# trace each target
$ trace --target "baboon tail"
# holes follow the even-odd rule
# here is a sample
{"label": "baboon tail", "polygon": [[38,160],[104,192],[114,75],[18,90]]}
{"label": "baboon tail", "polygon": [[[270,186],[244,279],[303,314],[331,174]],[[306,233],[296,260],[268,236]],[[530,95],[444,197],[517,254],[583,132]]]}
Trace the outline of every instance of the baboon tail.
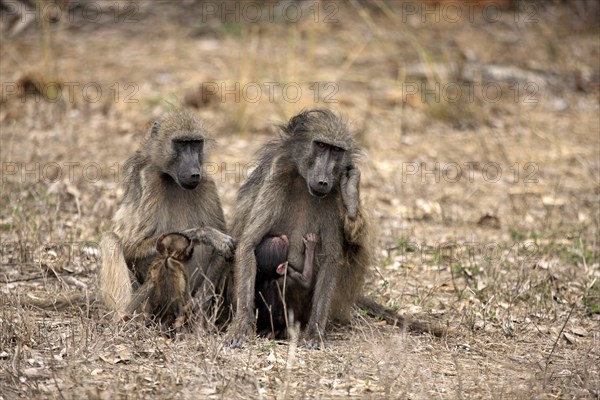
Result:
{"label": "baboon tail", "polygon": [[123,247],[120,239],[114,232],[108,232],[103,235],[101,243],[101,247],[102,261],[99,275],[100,295],[106,307],[119,315],[123,315],[132,298],[132,283],[130,279],[128,268],[123,253]]}
{"label": "baboon tail", "polygon": [[449,333],[449,329],[434,323],[418,320],[400,315],[393,310],[382,305],[371,299],[361,295],[356,302],[357,307],[366,312],[369,316],[383,319],[389,324],[405,328],[410,331],[420,333],[429,333],[437,337],[441,337],[446,335]]}
{"label": "baboon tail", "polygon": [[75,307],[81,307],[87,304],[93,306],[96,302],[96,297],[87,293],[72,293],[68,294],[61,294],[55,298],[51,299],[43,298],[29,297],[21,299],[21,304],[32,306],[42,309],[60,311]]}

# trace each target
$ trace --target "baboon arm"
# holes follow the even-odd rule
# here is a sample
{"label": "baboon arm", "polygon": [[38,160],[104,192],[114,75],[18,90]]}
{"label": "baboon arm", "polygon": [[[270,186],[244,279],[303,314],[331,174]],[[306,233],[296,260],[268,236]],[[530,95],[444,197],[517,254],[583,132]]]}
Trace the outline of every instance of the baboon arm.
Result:
{"label": "baboon arm", "polygon": [[[236,312],[233,325],[230,331],[232,335],[229,340],[230,346],[239,347],[251,336],[254,319],[254,301],[257,267],[254,251],[264,236],[268,235],[275,224],[283,213],[284,201],[286,194],[287,186],[283,185],[281,178],[277,175],[273,175],[268,179],[262,179],[253,201],[240,201],[236,211],[236,215],[247,215],[242,225],[237,225],[235,231],[238,235],[239,242],[236,252],[236,261],[234,269],[234,274],[236,305]],[[267,171],[278,171],[274,166]],[[272,161],[272,165],[277,161]]]}
{"label": "baboon arm", "polygon": [[235,249],[236,244],[232,237],[221,232],[219,230],[212,227],[201,227],[199,228],[192,228],[181,232],[193,241],[199,243],[211,246],[221,255],[226,259],[232,259]]}
{"label": "baboon arm", "polygon": [[319,270],[317,274],[310,317],[309,321],[307,334],[308,338],[308,346],[314,348],[320,347],[327,324],[332,298],[335,292],[341,265],[342,254],[341,239],[338,233],[329,228],[328,231],[323,232],[321,237],[330,239],[327,241],[323,240],[321,245],[326,247],[326,254],[319,266]]}
{"label": "baboon arm", "polygon": [[235,302],[235,315],[233,324],[230,330],[230,337],[227,339],[231,347],[241,347],[253,333],[254,309],[254,296],[256,281],[256,273],[257,269],[256,260],[254,254],[254,245],[246,239],[246,241],[241,241],[238,246],[236,254],[236,263],[234,268]]}
{"label": "baboon arm", "polygon": [[304,265],[303,272],[301,273],[297,271],[292,267],[288,264],[287,274],[291,280],[300,286],[305,289],[310,289],[312,285],[313,277],[314,250],[315,249],[307,249],[305,253]]}
{"label": "baboon arm", "polygon": [[287,274],[290,281],[296,284],[305,289],[309,289],[311,287],[312,279],[312,272],[310,276],[306,277],[306,265],[303,273],[296,271],[293,267],[288,264]]}
{"label": "baboon arm", "polygon": [[329,265],[321,265],[315,286],[311,311],[307,331],[308,347],[313,348],[320,348],[323,340],[329,314],[332,297],[336,287],[338,266],[332,263]]}
{"label": "baboon arm", "polygon": [[341,188],[342,198],[346,211],[346,215],[350,220],[354,220],[357,218],[357,214],[360,203],[359,195],[360,175],[360,171],[356,166],[351,166],[341,178]]}
{"label": "baboon arm", "polygon": [[240,242],[236,252],[235,279],[237,303],[236,319],[244,325],[251,324],[253,319],[255,283],[257,270],[256,259],[254,253],[255,248],[260,242],[271,230],[282,211],[282,200],[285,196],[276,179],[268,181],[264,182],[257,196],[244,229],[240,237]]}
{"label": "baboon arm", "polygon": [[357,210],[355,219],[353,220],[347,215],[345,216],[344,221],[344,237],[347,242],[351,244],[362,244],[366,226],[366,221],[361,208],[360,205]]}
{"label": "baboon arm", "polygon": [[221,276],[224,265],[224,259],[214,252],[204,274],[204,278],[198,290],[194,295],[195,301],[206,318],[210,317],[210,313],[211,301],[213,297],[217,292],[217,288],[219,277]]}
{"label": "baboon arm", "polygon": [[159,236],[154,236],[146,238],[139,241],[135,242],[124,243],[124,256],[126,260],[128,265],[130,265],[155,257],[158,253],[156,250],[156,244]]}

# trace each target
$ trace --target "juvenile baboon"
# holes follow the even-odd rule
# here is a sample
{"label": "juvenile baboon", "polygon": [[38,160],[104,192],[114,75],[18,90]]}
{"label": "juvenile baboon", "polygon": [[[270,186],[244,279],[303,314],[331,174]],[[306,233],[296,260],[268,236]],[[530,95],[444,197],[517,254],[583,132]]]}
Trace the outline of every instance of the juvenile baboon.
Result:
{"label": "juvenile baboon", "polygon": [[187,270],[185,263],[192,258],[194,247],[194,243],[184,235],[179,233],[160,235],[155,246],[158,254],[149,269],[147,279],[142,285],[127,308],[126,316],[130,316],[137,310],[142,311],[152,320],[159,323],[162,331],[168,333],[179,330],[188,317],[191,306],[191,297],[188,283]]}
{"label": "juvenile baboon", "polygon": [[304,232],[315,232],[320,238],[315,255],[314,268],[316,275],[310,290],[303,292],[290,290],[298,295],[309,315],[305,334],[309,347],[319,347],[323,340],[326,326],[329,319],[348,321],[351,309],[361,292],[370,257],[369,234],[358,199],[358,171],[354,166],[357,157],[360,153],[345,123],[328,110],[316,109],[303,112],[291,119],[287,125],[281,127],[283,134],[264,146],[259,157],[259,165],[240,189],[237,199],[232,232],[238,243],[235,268],[236,314],[231,331],[231,345],[236,346],[242,345],[253,332],[256,276],[257,268],[254,251],[264,237],[275,234],[285,234],[289,239],[288,263],[297,271],[302,270],[305,255],[300,251]]}
{"label": "juvenile baboon", "polygon": [[[288,324],[293,322],[287,320],[287,310],[293,310],[294,320],[306,322],[307,315],[306,306],[301,301],[304,296],[296,295],[312,288],[314,255],[317,242],[317,236],[309,232],[303,240],[304,244],[304,264],[302,272],[296,271],[287,261],[289,242],[286,235],[265,237],[255,250],[257,269],[255,301],[258,313],[257,320],[257,331],[260,336],[285,337]],[[288,291],[292,290],[292,296],[288,296]]]}
{"label": "juvenile baboon", "polygon": [[114,217],[113,232],[104,235],[101,245],[102,261],[100,273],[101,291],[105,304],[121,318],[132,298],[133,289],[147,280],[149,269],[158,254],[156,248],[157,238],[164,233],[183,231],[196,245],[192,257],[186,264],[190,290],[202,307],[207,303],[206,298],[221,288],[226,275],[223,269],[223,259],[232,257],[235,243],[231,237],[225,234],[226,228],[223,214],[215,183],[211,177],[203,175],[203,163],[206,157],[207,145],[211,140],[203,123],[188,111],[178,111],[166,115],[152,124],[149,136],[140,148],[124,165],[124,196]]}

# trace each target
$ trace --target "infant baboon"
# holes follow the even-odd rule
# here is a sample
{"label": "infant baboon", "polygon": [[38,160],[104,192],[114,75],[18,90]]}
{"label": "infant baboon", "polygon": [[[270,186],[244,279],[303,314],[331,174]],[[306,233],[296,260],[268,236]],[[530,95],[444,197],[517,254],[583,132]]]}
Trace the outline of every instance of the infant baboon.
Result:
{"label": "infant baboon", "polygon": [[168,114],[153,124],[148,138],[136,153],[125,163],[124,170],[125,193],[114,218],[114,231],[104,235],[101,246],[103,260],[100,272],[101,291],[105,304],[120,317],[131,302],[134,288],[148,280],[149,269],[158,255],[156,247],[157,240],[163,233],[183,231],[196,245],[191,259],[185,263],[191,293],[200,304],[203,312],[208,312],[208,308],[222,292],[227,274],[223,267],[223,258],[232,258],[235,243],[231,237],[225,234],[226,228],[222,210],[214,179],[203,174],[203,164],[206,157],[206,147],[210,139],[203,123],[188,111],[179,111]]}
{"label": "infant baboon", "polygon": [[137,310],[144,311],[150,320],[157,322],[164,333],[171,333],[179,330],[187,320],[191,305],[191,296],[188,284],[187,269],[185,265],[192,257],[194,248],[194,243],[184,235],[180,233],[163,234],[157,239],[156,248],[158,255],[148,270],[147,279],[142,285],[127,308],[126,316],[130,316]]}
{"label": "infant baboon", "polygon": [[296,284],[304,288],[309,288],[312,282],[312,273],[313,267],[314,251],[317,241],[316,235],[312,233],[308,233],[303,239],[305,251],[305,259],[304,268],[301,273],[288,264],[287,259],[289,244],[289,240],[286,235],[274,236],[265,237],[255,250],[255,254],[257,262],[258,277],[264,280],[277,279],[287,275],[289,284]]}
{"label": "infant baboon", "polygon": [[304,266],[302,272],[296,271],[287,261],[289,241],[286,235],[265,237],[255,250],[257,265],[256,290],[255,299],[258,312],[257,323],[257,331],[260,336],[285,337],[287,324],[292,322],[287,319],[286,310],[293,310],[294,319],[306,323],[307,314],[305,304],[297,304],[296,300],[298,296],[291,297],[286,295],[290,287],[299,290],[310,290],[312,284],[314,255],[317,242],[317,236],[309,232],[303,240],[304,244]]}

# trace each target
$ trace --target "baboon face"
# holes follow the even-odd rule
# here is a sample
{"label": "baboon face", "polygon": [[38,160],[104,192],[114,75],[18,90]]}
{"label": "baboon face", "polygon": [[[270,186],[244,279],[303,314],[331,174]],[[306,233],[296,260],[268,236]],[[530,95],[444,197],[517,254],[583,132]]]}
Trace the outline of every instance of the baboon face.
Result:
{"label": "baboon face", "polygon": [[295,160],[297,169],[307,183],[309,193],[313,196],[321,198],[326,196],[339,184],[342,174],[351,163],[355,150],[353,138],[348,131],[347,124],[330,111],[325,109],[316,109],[303,112],[292,118],[287,125],[281,126],[282,130],[290,136],[290,149],[292,158]]}
{"label": "baboon face", "polygon": [[306,178],[309,192],[313,196],[322,198],[326,196],[339,181],[340,172],[344,169],[342,168],[345,150],[333,144],[317,140],[313,140],[311,144],[311,150],[308,169]]}
{"label": "baboon face", "polygon": [[182,140],[172,139],[173,156],[172,165],[170,169],[171,175],[178,185],[185,189],[193,189],[197,187],[202,178],[202,172],[201,165],[202,165],[204,141],[200,140]]}
{"label": "baboon face", "polygon": [[154,123],[151,129],[152,156],[154,162],[159,168],[182,188],[190,190],[196,188],[202,180],[202,167],[205,151],[205,143],[207,139],[207,134],[202,122],[197,119],[190,113],[186,111],[181,111],[170,114]]}

